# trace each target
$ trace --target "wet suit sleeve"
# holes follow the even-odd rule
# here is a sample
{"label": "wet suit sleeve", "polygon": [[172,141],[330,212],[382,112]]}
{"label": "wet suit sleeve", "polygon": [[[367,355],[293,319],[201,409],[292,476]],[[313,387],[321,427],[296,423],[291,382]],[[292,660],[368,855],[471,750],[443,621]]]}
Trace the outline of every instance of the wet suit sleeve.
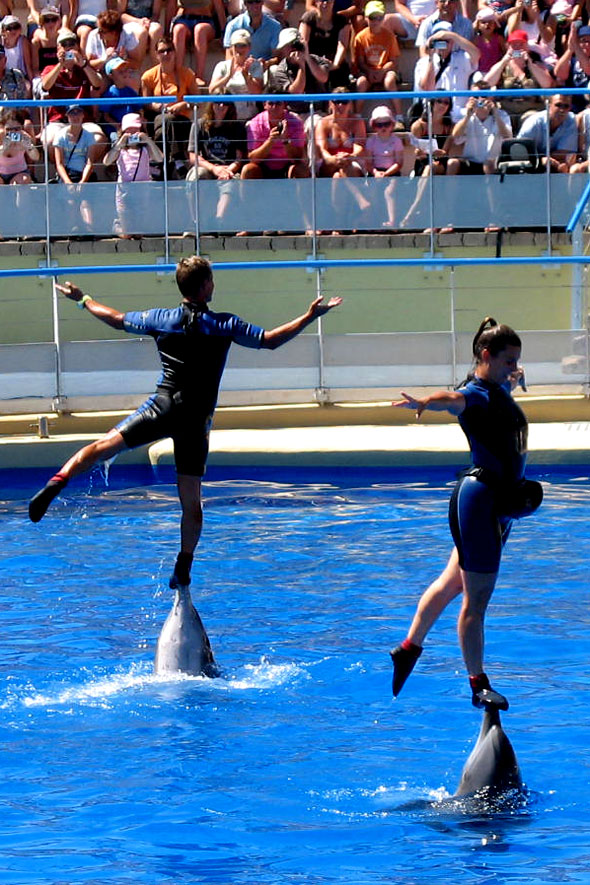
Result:
{"label": "wet suit sleeve", "polygon": [[179,307],[174,309],[157,308],[148,310],[127,312],[124,316],[123,321],[124,330],[129,333],[143,335],[155,335],[161,333],[181,333],[185,332],[183,308]]}
{"label": "wet suit sleeve", "polygon": [[261,349],[264,335],[264,329],[247,322],[234,314],[217,314],[207,313],[201,315],[199,325],[200,331],[206,334],[232,338],[233,342],[245,347]]}

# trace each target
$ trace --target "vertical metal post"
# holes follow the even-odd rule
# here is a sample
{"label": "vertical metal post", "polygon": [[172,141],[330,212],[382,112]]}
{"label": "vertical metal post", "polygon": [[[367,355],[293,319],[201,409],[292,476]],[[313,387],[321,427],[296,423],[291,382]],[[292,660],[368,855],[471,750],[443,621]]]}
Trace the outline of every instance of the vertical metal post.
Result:
{"label": "vertical metal post", "polygon": [[552,252],[551,233],[551,183],[550,142],[549,100],[545,99],[546,115],[545,121],[546,125],[546,174],[545,178],[546,182],[546,212],[547,234],[547,255],[551,256]]}
{"label": "vertical metal post", "polygon": [[61,364],[61,345],[59,319],[58,293],[56,287],[56,277],[51,277],[52,283],[52,315],[53,335],[56,358],[56,379],[54,403],[54,407],[58,410],[62,401]]}
{"label": "vertical metal post", "polygon": [[310,129],[309,133],[310,141],[310,166],[312,197],[312,210],[311,214],[312,220],[312,255],[315,260],[317,257],[317,192],[316,167],[315,132],[315,109],[313,101],[310,104]]}
{"label": "vertical metal post", "polygon": [[457,333],[456,326],[455,271],[454,265],[450,268],[450,310],[451,332],[452,356],[452,386],[456,387],[458,383],[457,364]]}
{"label": "vertical metal post", "polygon": [[162,148],[164,160],[163,165],[164,204],[165,214],[165,263],[169,265],[170,261],[169,226],[168,188],[167,162],[166,113],[166,105],[162,103],[161,108],[162,132]]}
{"label": "vertical metal post", "polygon": [[428,133],[428,147],[430,174],[429,177],[429,201],[430,223],[430,253],[433,257],[435,252],[434,239],[435,235],[434,230],[434,180],[433,157],[433,149],[432,142],[433,136],[432,109],[431,99],[426,100]]}
{"label": "vertical metal post", "polygon": [[49,182],[50,178],[49,173],[49,146],[47,143],[47,107],[41,107],[41,132],[45,133],[44,167],[45,179],[45,198],[46,242],[46,263],[47,267],[51,267],[51,246],[50,233]]}
{"label": "vertical metal post", "polygon": [[193,121],[195,136],[194,142],[195,150],[195,180],[193,184],[194,190],[194,197],[195,251],[198,256],[201,253],[200,242],[200,216],[199,193],[199,177],[198,173],[199,169],[198,162],[199,148],[198,125],[198,107],[195,103],[193,114]]}

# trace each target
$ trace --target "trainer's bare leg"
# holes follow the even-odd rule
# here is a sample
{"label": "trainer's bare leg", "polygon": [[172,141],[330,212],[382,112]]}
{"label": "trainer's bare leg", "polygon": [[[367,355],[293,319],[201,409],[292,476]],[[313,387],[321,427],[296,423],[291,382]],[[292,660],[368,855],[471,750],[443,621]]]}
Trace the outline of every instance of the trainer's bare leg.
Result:
{"label": "trainer's bare leg", "polygon": [[172,590],[179,586],[187,586],[190,582],[190,573],[194,551],[199,541],[202,532],[203,518],[201,495],[201,485],[202,481],[200,477],[183,474],[177,474],[177,484],[182,513],[180,530],[181,540],[181,549],[177,558],[173,574],[170,580]]}

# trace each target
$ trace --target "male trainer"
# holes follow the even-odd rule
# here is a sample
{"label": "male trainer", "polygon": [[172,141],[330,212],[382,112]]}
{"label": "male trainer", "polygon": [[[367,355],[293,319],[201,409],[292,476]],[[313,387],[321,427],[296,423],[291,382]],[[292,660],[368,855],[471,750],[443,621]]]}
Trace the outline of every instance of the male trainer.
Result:
{"label": "male trainer", "polygon": [[172,437],[179,495],[182,510],[180,550],[170,582],[171,589],[189,585],[193,556],[202,528],[201,483],[208,453],[209,434],[228,351],[233,342],[247,347],[274,349],[294,338],[316,319],[341,303],[342,298],[334,297],[324,304],[321,296],[314,300],[304,314],[269,331],[253,325],[230,313],[215,313],[208,308],[215,289],[212,268],[207,260],[196,255],[179,261],[176,273],[177,285],[183,297],[180,306],[123,313],[100,303],[71,283],[56,286],[59,291],[111,327],[131,333],[153,336],[163,367],[155,392],[132,414],[101,438],[79,449],[29,502],[29,517],[34,522],[41,520],[52,501],[72,478],[125,449],[147,444],[165,437]]}

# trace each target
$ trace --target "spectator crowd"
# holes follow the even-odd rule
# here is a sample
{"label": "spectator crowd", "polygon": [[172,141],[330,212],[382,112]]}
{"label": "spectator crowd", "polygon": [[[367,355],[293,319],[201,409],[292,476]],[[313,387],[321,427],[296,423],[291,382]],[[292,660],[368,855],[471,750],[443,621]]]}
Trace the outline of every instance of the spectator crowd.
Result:
{"label": "spectator crowd", "polygon": [[[382,178],[386,229],[405,226],[395,209],[395,179],[409,175],[417,178],[417,200],[428,176],[487,175],[496,171],[504,142],[522,138],[538,158],[536,166],[560,173],[587,172],[590,132],[590,3],[563,0],[387,0],[306,0],[305,10],[296,10],[293,0],[181,0],[104,0],[63,0],[55,6],[27,0],[27,20],[14,14],[9,0],[0,0],[0,99],[57,99],[69,103],[49,107],[45,116],[36,105],[0,111],[0,186],[35,182],[45,150],[57,183],[70,187],[72,206],[91,228],[91,208],[84,198],[83,185],[97,179],[116,181],[121,236],[132,184],[153,179],[207,179],[219,182],[217,218],[227,213],[234,179],[307,179],[313,166],[318,178],[348,179],[339,191],[351,195],[361,213],[368,208],[368,194],[359,187],[359,179]],[[403,54],[414,59],[413,91],[440,91],[440,99],[404,101],[400,63]],[[553,95],[546,113],[544,99],[517,94],[524,88],[589,87],[588,96]],[[208,92],[215,95],[250,95],[250,101],[218,101],[200,105],[196,132],[188,96]],[[306,104],[284,101],[273,96],[322,94],[312,117]],[[498,101],[479,92],[497,88],[515,90],[514,96]],[[225,56],[215,65],[210,57],[213,40]],[[451,99],[448,92],[468,89],[473,96]],[[108,103],[142,96],[146,104]],[[356,93],[376,93],[374,102],[360,100]],[[80,99],[103,99],[99,105],[80,105]],[[163,95],[174,100],[165,106],[154,100]]]}

